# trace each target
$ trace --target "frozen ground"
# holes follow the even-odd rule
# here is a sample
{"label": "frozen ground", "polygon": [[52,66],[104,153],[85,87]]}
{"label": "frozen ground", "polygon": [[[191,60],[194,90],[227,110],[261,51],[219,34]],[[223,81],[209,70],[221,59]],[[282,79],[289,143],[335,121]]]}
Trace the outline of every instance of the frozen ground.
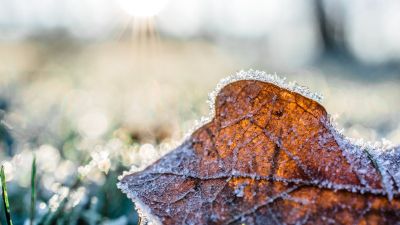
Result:
{"label": "frozen ground", "polygon": [[[88,179],[82,185],[83,189],[69,190],[78,199],[75,204],[83,207],[96,206],[96,213],[102,216],[102,221],[134,221],[134,215],[116,206],[114,212],[106,212],[102,207],[107,200],[106,191],[119,193],[115,186],[117,176],[132,165],[139,167],[149,164],[177,143],[201,116],[208,115],[207,96],[215,87],[219,80],[239,70],[252,68],[287,77],[288,82],[295,81],[323,95],[322,105],[332,114],[347,136],[372,141],[379,141],[384,138],[400,145],[400,105],[398,101],[400,94],[399,74],[384,70],[368,71],[350,66],[340,61],[329,59],[308,66],[293,68],[270,64],[266,58],[261,63],[248,54],[234,54],[209,43],[200,41],[187,41],[179,42],[164,40],[156,45],[141,49],[127,41],[92,43],[68,43],[59,44],[50,42],[45,45],[38,41],[10,44],[0,44],[0,100],[2,127],[7,128],[7,135],[2,137],[10,141],[0,147],[9,151],[1,151],[1,162],[6,163],[11,184],[10,195],[14,200],[29,183],[31,151],[36,152],[43,177],[40,182],[43,192],[37,207],[43,215],[48,208],[57,206],[57,200],[65,196],[66,190],[62,187],[70,185],[77,174],[87,175]],[[22,212],[14,217],[24,221],[23,205],[13,206]],[[109,189],[100,188],[105,186],[109,183]],[[126,198],[118,194],[119,199]]]}

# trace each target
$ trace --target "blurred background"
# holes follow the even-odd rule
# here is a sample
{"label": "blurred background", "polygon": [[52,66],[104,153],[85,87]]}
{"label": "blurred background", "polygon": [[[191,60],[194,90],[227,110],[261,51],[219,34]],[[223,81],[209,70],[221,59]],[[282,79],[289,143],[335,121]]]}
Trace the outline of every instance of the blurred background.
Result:
{"label": "blurred background", "polygon": [[[112,0],[0,0],[0,161],[4,165],[9,187],[12,216],[15,224],[28,223],[30,194],[29,187],[32,157],[36,154],[38,195],[36,204],[36,224],[136,224],[138,220],[133,205],[116,187],[117,177],[125,170],[143,168],[178,144],[198,118],[208,114],[207,96],[214,88],[219,80],[239,70],[252,68],[284,76],[324,95],[323,105],[337,119],[338,125],[350,137],[378,141],[384,138],[398,145],[400,141],[400,1],[356,0],[351,1],[307,0]],[[1,224],[5,224],[4,215],[0,215]]]}

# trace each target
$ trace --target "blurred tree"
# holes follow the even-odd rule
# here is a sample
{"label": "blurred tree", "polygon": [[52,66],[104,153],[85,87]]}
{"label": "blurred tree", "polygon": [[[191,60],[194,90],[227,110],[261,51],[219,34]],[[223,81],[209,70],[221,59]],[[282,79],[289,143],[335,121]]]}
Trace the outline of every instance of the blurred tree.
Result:
{"label": "blurred tree", "polygon": [[[345,55],[349,55],[349,52],[345,44],[344,21],[341,15],[343,11],[340,6],[340,4],[333,4],[328,5],[326,1],[322,0],[314,0],[316,14],[316,18],[318,23],[318,28],[321,36],[321,40],[323,45],[323,54],[327,54],[336,53]],[[333,7],[336,10],[332,10]]]}

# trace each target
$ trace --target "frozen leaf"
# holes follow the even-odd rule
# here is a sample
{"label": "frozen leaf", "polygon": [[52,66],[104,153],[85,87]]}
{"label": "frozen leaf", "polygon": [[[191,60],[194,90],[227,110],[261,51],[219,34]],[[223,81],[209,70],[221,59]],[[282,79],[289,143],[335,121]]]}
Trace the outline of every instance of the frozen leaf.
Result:
{"label": "frozen leaf", "polygon": [[361,143],[357,144],[341,135],[331,124],[329,117],[324,108],[316,101],[299,93],[302,89],[292,89],[266,79],[247,79],[243,77],[221,87],[215,99],[215,111],[213,119],[199,128],[180,146],[144,170],[124,176],[118,185],[136,204],[141,213],[145,215],[148,222],[167,224],[396,224],[400,219],[400,171],[399,167],[400,155],[399,149]]}

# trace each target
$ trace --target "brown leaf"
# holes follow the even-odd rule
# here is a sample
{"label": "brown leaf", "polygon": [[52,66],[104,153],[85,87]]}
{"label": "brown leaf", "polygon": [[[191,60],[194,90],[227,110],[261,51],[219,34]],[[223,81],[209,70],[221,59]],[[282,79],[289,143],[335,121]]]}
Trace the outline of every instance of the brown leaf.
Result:
{"label": "brown leaf", "polygon": [[342,136],[331,126],[325,109],[315,101],[294,92],[270,83],[251,80],[242,80],[227,85],[218,94],[215,104],[215,116],[211,121],[195,131],[186,142],[143,171],[125,176],[118,186],[133,199],[145,214],[151,214],[154,221],[166,224],[395,224],[400,221],[399,179],[400,175],[398,165],[400,160],[399,149],[390,149],[383,151],[377,147],[356,145]]}

